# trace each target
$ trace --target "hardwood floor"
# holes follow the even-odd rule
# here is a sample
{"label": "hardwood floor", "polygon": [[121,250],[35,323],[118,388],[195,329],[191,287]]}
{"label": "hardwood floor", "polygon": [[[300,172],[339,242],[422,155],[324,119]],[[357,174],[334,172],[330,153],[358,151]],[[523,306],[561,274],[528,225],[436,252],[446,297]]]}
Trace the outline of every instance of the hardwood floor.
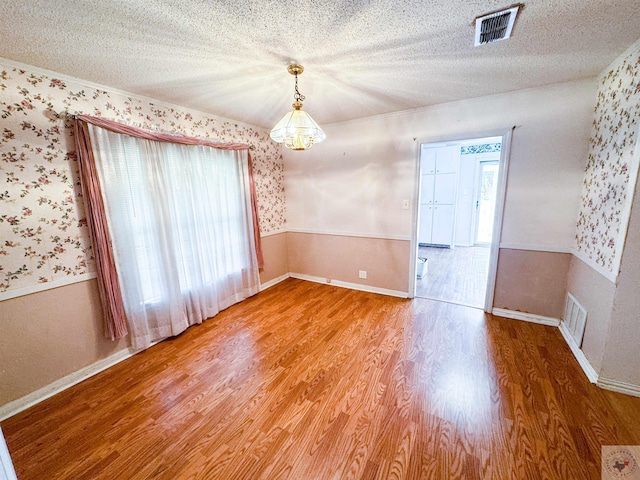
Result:
{"label": "hardwood floor", "polygon": [[489,261],[489,247],[466,247],[444,248],[419,246],[419,257],[427,258],[426,275],[416,281],[416,296],[426,298],[482,308],[484,307]]}
{"label": "hardwood floor", "polygon": [[233,307],[176,338],[167,340],[1,423],[20,480],[33,479],[419,479],[600,479],[600,445],[640,444],[639,399],[601,390],[588,382],[557,329],[485,315],[481,310],[422,299],[405,300],[290,279]]}

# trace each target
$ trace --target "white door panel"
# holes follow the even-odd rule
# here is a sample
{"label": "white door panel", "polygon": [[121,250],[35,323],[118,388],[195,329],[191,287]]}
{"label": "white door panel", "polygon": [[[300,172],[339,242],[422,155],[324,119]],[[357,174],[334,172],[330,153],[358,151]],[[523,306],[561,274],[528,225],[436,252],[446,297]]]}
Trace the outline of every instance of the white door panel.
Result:
{"label": "white door panel", "polygon": [[436,167],[436,149],[432,148],[423,148],[421,152],[421,170],[422,174],[434,174]]}
{"label": "white door panel", "polygon": [[456,197],[456,188],[457,176],[454,172],[449,174],[439,174],[435,176],[434,189],[434,204],[454,204]]}
{"label": "white door panel", "polygon": [[434,181],[435,175],[428,174],[426,175],[422,175],[421,190],[420,203],[423,205],[432,204],[434,197]]}
{"label": "white door panel", "polygon": [[436,174],[449,173],[456,173],[458,170],[458,166],[460,154],[460,146],[454,146],[452,147],[446,147],[437,149],[436,162]]}
{"label": "white door panel", "polygon": [[454,215],[454,205],[438,205],[433,207],[433,223],[431,243],[439,245],[452,245],[453,241]]}

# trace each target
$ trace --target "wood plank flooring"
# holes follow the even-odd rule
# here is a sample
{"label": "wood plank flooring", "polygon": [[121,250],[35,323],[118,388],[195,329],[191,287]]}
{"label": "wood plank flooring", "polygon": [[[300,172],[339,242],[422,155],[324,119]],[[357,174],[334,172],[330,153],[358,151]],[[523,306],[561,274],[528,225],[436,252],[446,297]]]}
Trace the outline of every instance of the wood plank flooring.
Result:
{"label": "wood plank flooring", "polygon": [[481,310],[422,299],[405,300],[290,279],[233,307],[176,338],[165,341],[1,423],[20,480],[37,479],[504,479],[600,479],[600,447],[611,444],[640,444],[640,420],[632,418],[640,409],[640,399],[601,390],[588,382],[557,329],[485,315]]}
{"label": "wood plank flooring", "polygon": [[459,304],[484,308],[489,262],[490,249],[486,247],[462,247],[446,248],[419,246],[419,257],[428,259],[426,273],[422,279],[418,279],[416,283],[416,296]]}

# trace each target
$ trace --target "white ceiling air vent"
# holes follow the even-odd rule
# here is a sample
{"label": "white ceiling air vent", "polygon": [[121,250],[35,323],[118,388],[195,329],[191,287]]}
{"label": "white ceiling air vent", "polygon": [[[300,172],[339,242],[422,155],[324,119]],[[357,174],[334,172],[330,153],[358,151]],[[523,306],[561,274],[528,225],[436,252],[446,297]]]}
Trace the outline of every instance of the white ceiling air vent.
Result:
{"label": "white ceiling air vent", "polygon": [[475,46],[479,46],[485,44],[509,38],[519,10],[522,5],[518,4],[507,9],[477,17],[475,21]]}

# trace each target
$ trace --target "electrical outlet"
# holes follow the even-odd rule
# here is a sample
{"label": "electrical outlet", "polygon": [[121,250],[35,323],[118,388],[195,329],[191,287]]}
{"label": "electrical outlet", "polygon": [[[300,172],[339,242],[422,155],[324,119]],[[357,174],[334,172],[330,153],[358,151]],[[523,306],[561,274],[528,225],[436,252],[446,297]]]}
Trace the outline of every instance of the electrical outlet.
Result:
{"label": "electrical outlet", "polygon": [[367,271],[360,270],[359,273],[359,278],[362,279],[366,279],[367,277]]}

